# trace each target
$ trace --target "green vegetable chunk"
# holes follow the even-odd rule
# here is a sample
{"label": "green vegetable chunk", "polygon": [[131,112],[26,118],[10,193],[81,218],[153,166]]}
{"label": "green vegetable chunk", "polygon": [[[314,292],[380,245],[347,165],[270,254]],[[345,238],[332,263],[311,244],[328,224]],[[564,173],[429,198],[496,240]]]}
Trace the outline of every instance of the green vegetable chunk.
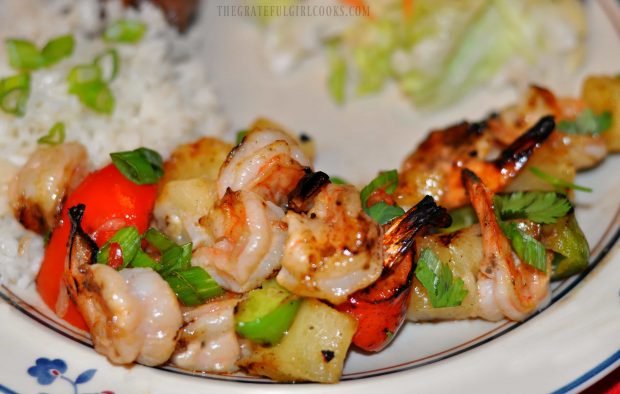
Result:
{"label": "green vegetable chunk", "polygon": [[109,42],[128,43],[135,43],[141,40],[146,30],[146,25],[140,21],[132,20],[122,19],[113,23],[106,28],[103,34],[104,40]]}
{"label": "green vegetable chunk", "polygon": [[107,264],[109,260],[110,248],[111,244],[116,243],[120,246],[122,252],[123,262],[122,266],[118,269],[127,267],[129,263],[133,260],[137,253],[140,249],[141,237],[136,227],[131,226],[120,229],[110,238],[98,252],[96,258],[97,263],[102,264]]}
{"label": "green vegetable chunk", "polygon": [[0,79],[0,107],[3,111],[20,117],[24,115],[30,93],[30,74],[19,74],[14,76]]}
{"label": "green vegetable chunk", "polygon": [[381,201],[369,207],[367,210],[368,215],[381,225],[383,225],[391,221],[391,220],[404,214],[404,210],[400,207],[387,204],[383,201]]}
{"label": "green vegetable chunk", "polygon": [[62,144],[65,139],[65,126],[63,122],[56,122],[48,132],[48,134],[40,138],[36,141],[40,144],[55,145]]}
{"label": "green vegetable chunk", "polygon": [[461,304],[468,292],[464,287],[464,281],[460,278],[454,278],[448,264],[442,263],[434,252],[429,248],[424,248],[421,252],[416,267],[415,274],[417,278],[427,291],[431,303],[434,308],[440,308],[458,306]]}
{"label": "green vegetable chunk", "polygon": [[167,274],[162,276],[167,282],[175,293],[180,301],[186,306],[195,306],[203,304],[211,298],[221,295],[225,292],[210,275],[202,267],[190,267],[185,269],[173,271]]}
{"label": "green vegetable chunk", "polygon": [[556,253],[552,264],[552,279],[556,280],[565,278],[580,272],[586,269],[588,265],[590,254],[588,243],[573,214],[569,214],[555,223],[543,226],[542,231],[543,235],[542,239],[543,245]]}
{"label": "green vegetable chunk", "polygon": [[241,144],[241,143],[247,134],[248,134],[249,130],[245,129],[243,130],[239,130],[236,134],[235,141],[235,145],[237,145]]}
{"label": "green vegetable chunk", "polygon": [[283,288],[274,280],[274,279],[264,282],[260,288],[250,291],[246,299],[239,304],[235,315],[236,329],[237,333],[257,343],[273,345],[279,342],[282,337],[291,325],[299,308],[301,300]]}
{"label": "green vegetable chunk", "polygon": [[157,151],[142,147],[132,151],[116,152],[110,154],[113,163],[117,168],[126,178],[135,183],[140,185],[147,184],[156,184],[163,175],[163,160]]}
{"label": "green vegetable chunk", "polygon": [[330,176],[329,180],[330,180],[331,183],[336,184],[350,184],[346,180],[340,177],[336,176]]}

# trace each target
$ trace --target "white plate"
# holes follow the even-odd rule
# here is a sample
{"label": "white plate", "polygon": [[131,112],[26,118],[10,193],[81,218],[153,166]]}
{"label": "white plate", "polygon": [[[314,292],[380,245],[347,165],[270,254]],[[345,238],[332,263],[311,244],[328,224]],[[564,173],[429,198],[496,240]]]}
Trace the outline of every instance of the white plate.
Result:
{"label": "white plate", "polygon": [[[407,324],[389,348],[373,356],[352,352],[347,361],[342,383],[330,386],[310,384],[288,385],[269,384],[250,378],[253,383],[231,381],[238,377],[186,376],[178,371],[135,366],[130,368],[114,367],[90,348],[86,336],[57,321],[32,290],[2,289],[1,293],[6,302],[0,304],[0,392],[86,393],[109,391],[120,393],[154,392],[165,393],[222,390],[229,392],[337,392],[363,393],[387,390],[394,392],[425,392],[530,392],[571,391],[590,383],[620,362],[620,314],[618,308],[620,268],[620,248],[612,246],[620,234],[620,156],[610,158],[600,167],[578,177],[578,183],[594,187],[594,194],[577,194],[578,218],[593,248],[592,268],[586,273],[556,285],[551,306],[522,324],[467,321],[430,324]],[[416,114],[392,87],[376,97],[353,101],[343,108],[335,107],[328,98],[323,82],[326,71],[320,59],[308,62],[296,73],[285,78],[270,74],[262,56],[261,41],[253,26],[246,19],[217,16],[217,2],[208,2],[203,21],[194,34],[204,34],[206,67],[235,129],[246,127],[256,116],[268,116],[292,128],[305,131],[315,137],[319,154],[317,168],[359,183],[366,181],[380,169],[396,168],[401,160],[432,127],[439,127],[465,118],[475,119],[514,100],[514,96],[507,91],[487,90],[476,93],[454,108],[434,113]],[[612,0],[603,0],[587,4],[591,30],[588,60],[583,75],[594,73],[616,74],[620,63],[620,7]],[[39,381],[27,372],[37,359],[42,366],[48,360],[63,360],[38,369],[42,375]],[[560,92],[577,94],[580,79],[559,86],[550,86]],[[49,375],[51,366],[57,367],[58,376]],[[97,371],[84,374],[76,386],[78,375],[90,369]]]}

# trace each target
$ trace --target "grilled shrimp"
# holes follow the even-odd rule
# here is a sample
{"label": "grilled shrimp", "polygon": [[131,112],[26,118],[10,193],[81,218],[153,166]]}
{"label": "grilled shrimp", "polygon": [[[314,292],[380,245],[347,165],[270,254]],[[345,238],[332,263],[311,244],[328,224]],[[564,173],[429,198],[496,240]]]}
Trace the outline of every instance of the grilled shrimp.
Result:
{"label": "grilled shrimp", "polygon": [[[425,248],[430,248],[444,264],[448,264],[453,274],[463,280],[467,294],[460,305],[455,307],[433,308],[430,303],[426,291],[419,281],[414,280],[408,316],[410,320],[419,321],[443,319],[448,320],[474,318],[480,318],[496,321],[506,317],[515,321],[523,320],[546,301],[549,287],[549,275],[538,270],[521,261],[513,251],[510,242],[503,233],[494,214],[491,194],[476,175],[467,170],[463,170],[463,181],[477,215],[480,223],[449,234],[435,234],[416,239],[416,250],[418,254]],[[550,272],[551,255],[549,252],[547,272]],[[537,236],[536,226],[532,226],[532,236]]]}
{"label": "grilled shrimp", "polygon": [[295,140],[285,133],[277,130],[261,129],[252,131],[246,135],[241,143],[231,151],[220,170],[218,181],[218,192],[221,199],[229,188],[233,191],[241,190],[254,192],[266,200],[282,207],[287,201],[287,196],[295,187],[300,179],[304,176],[306,168],[311,167],[310,163]]}
{"label": "grilled shrimp", "polygon": [[233,191],[228,189],[222,198],[215,205],[209,214],[199,220],[215,242],[211,245],[201,246],[194,252],[192,262],[206,269],[213,278],[223,287],[234,292],[245,292],[256,287],[275,270],[279,268],[286,237],[286,225],[283,221],[284,213],[281,208],[263,199],[257,194],[251,191]]}
{"label": "grilled shrimp", "polygon": [[185,325],[181,331],[177,349],[171,359],[172,363],[184,369],[209,372],[233,372],[237,370],[236,361],[241,357],[240,345],[235,332],[234,309],[239,299],[225,299],[210,302],[197,308],[191,309],[183,314]]}
{"label": "grilled shrimp", "polygon": [[[531,86],[523,101],[507,108],[502,111],[495,117],[489,119],[488,124],[490,131],[498,140],[507,145],[532,126],[542,117],[546,115],[553,115],[558,122],[562,120],[574,120],[585,108],[585,104],[577,99],[567,98],[558,98],[549,90],[539,86]],[[607,149],[604,139],[599,135],[569,134],[556,130],[549,139],[534,156],[562,156],[562,159],[571,164],[576,170],[589,168],[599,163],[606,157]]]}
{"label": "grilled shrimp", "polygon": [[395,194],[400,205],[411,206],[427,195],[431,195],[439,204],[449,209],[464,205],[468,202],[466,193],[461,182],[461,168],[469,168],[478,173],[492,191],[498,191],[505,187],[511,179],[515,177],[541,143],[547,139],[554,129],[555,123],[552,117],[547,116],[542,118],[526,132],[506,147],[490,133],[486,122],[472,124],[464,122],[446,129],[431,132],[427,138],[404,162],[399,173],[399,183]]}
{"label": "grilled shrimp", "polygon": [[478,177],[472,172],[466,169],[463,173],[463,183],[469,195],[474,209],[481,225],[483,256],[478,275],[479,316],[485,319],[495,321],[505,317],[517,321],[522,320],[535,311],[541,302],[548,297],[552,255],[548,253],[546,273],[539,270],[521,261],[513,251],[510,242],[503,233],[496,219],[492,202],[492,195]]}
{"label": "grilled shrimp", "polygon": [[326,184],[313,196],[311,208],[307,212],[299,213],[292,211],[287,212],[288,236],[282,259],[282,268],[277,276],[278,283],[295,294],[324,299],[334,304],[343,303],[351,293],[367,286],[376,280],[381,273],[383,266],[381,237],[382,233],[380,226],[369,217],[362,209],[358,191],[351,185]]}
{"label": "grilled shrimp", "polygon": [[176,335],[182,323],[181,311],[175,295],[167,284],[157,273],[147,268],[126,269],[118,272],[109,266],[101,264],[93,264],[97,246],[79,226],[84,210],[83,204],[70,208],[69,213],[72,224],[68,257],[64,280],[70,296],[74,301],[87,324],[96,351],[106,356],[113,363],[124,364],[137,361],[146,365],[158,365],[168,360],[176,345]]}
{"label": "grilled shrimp", "polygon": [[41,147],[33,152],[26,163],[15,176],[9,188],[10,202],[16,218],[28,229],[43,235],[55,226],[61,210],[61,206],[67,195],[82,179],[86,175],[87,169],[86,164],[88,159],[86,150],[81,144],[72,142],[50,147]]}

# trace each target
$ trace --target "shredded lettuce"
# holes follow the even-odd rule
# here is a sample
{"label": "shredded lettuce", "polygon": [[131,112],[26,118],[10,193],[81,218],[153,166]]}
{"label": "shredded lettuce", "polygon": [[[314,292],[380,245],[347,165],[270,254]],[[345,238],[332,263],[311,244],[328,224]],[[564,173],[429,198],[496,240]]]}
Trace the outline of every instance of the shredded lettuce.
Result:
{"label": "shredded lettuce", "polygon": [[[556,52],[583,52],[583,11],[577,0],[565,0],[540,2],[533,0],[416,0],[412,16],[407,18],[403,14],[400,0],[389,0],[373,4],[373,18],[361,17],[339,36],[330,39],[327,51],[331,67],[328,82],[329,91],[336,102],[344,102],[346,92],[350,91],[360,96],[378,92],[390,81],[394,81],[417,107],[432,107],[446,105],[461,98],[475,88],[487,82],[499,73],[511,62],[518,61],[533,68],[541,57]],[[548,33],[549,24],[561,24],[565,32],[575,37],[573,48],[557,48]]]}

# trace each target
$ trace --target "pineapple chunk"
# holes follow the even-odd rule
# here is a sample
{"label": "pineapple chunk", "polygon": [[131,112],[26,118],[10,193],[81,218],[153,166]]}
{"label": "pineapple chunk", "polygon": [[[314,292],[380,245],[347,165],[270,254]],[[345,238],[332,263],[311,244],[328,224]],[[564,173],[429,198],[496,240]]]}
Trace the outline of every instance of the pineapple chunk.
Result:
{"label": "pineapple chunk", "polygon": [[217,179],[221,165],[225,160],[232,147],[232,145],[215,138],[209,137],[204,137],[192,143],[178,146],[172,153],[170,158],[164,163],[164,175],[160,183],[160,192],[166,183],[175,180],[182,180],[196,178],[202,178],[213,181]]}
{"label": "pineapple chunk", "polygon": [[257,347],[250,356],[241,360],[238,364],[253,374],[262,375],[278,381],[310,381],[326,383],[334,383],[339,380],[348,349],[357,327],[357,321],[349,315],[339,312],[327,305],[315,299],[304,299],[289,331],[277,345],[270,347]]}
{"label": "pineapple chunk", "polygon": [[590,76],[585,81],[582,87],[582,98],[586,105],[598,114],[607,111],[611,112],[612,118],[612,124],[611,128],[601,134],[607,145],[609,151],[616,152],[620,151],[620,79],[614,77],[600,76]]}

